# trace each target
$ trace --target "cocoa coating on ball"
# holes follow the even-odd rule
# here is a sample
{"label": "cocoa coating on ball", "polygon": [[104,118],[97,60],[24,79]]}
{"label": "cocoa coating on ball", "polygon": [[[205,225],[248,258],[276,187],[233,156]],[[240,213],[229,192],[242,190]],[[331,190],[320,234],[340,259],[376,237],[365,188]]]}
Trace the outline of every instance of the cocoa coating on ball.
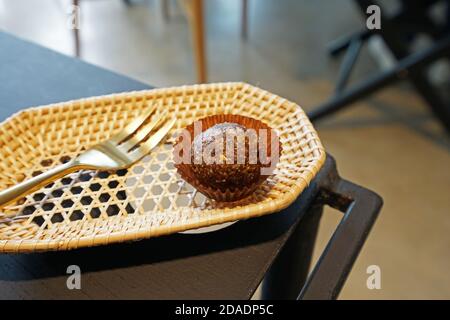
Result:
{"label": "cocoa coating on ball", "polygon": [[[261,165],[259,161],[250,161],[249,142],[249,138],[246,134],[247,128],[237,123],[225,122],[214,125],[196,136],[192,144],[191,162],[194,175],[201,183],[211,187],[220,189],[222,191],[239,188],[250,185],[258,181],[261,176]],[[234,139],[234,144],[228,144],[228,146],[233,146],[233,152],[227,150],[227,140]],[[246,143],[238,143],[238,138],[242,139]],[[212,157],[205,156],[205,149],[211,151],[206,154]],[[241,162],[238,162],[239,156],[240,155]],[[222,159],[218,164],[217,159]],[[217,155],[216,151],[220,152]],[[251,152],[258,152],[256,150]]]}

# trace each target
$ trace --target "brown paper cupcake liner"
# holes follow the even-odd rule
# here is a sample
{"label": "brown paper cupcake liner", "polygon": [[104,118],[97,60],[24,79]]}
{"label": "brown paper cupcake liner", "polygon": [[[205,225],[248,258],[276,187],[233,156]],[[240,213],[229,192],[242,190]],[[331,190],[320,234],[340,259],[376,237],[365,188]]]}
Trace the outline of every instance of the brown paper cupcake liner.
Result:
{"label": "brown paper cupcake liner", "polygon": [[[270,175],[261,175],[257,181],[249,185],[243,186],[239,188],[228,188],[224,190],[216,189],[201,182],[196,177],[192,169],[192,165],[181,162],[174,164],[179,174],[183,179],[194,187],[200,192],[206,196],[217,201],[226,202],[238,201],[252,194]],[[278,141],[279,151],[279,157],[281,153],[281,146],[278,135],[275,131],[272,131],[270,127],[261,121],[252,118],[239,115],[225,114],[221,114],[207,117],[196,121],[201,121],[202,127],[201,126],[202,132],[217,124],[227,122],[236,123],[244,126],[247,128],[256,130],[265,129],[271,134],[268,137],[266,154],[273,161],[271,153],[271,142],[276,139]],[[194,127],[194,122],[185,128],[190,133],[190,142],[194,141],[195,136]],[[174,156],[175,160],[178,155],[175,155],[177,144],[182,143],[182,139],[178,138],[175,144],[174,151]],[[262,167],[276,166],[276,163],[271,162],[267,165]],[[275,133],[275,137],[271,135]],[[189,149],[193,146],[189,145]]]}

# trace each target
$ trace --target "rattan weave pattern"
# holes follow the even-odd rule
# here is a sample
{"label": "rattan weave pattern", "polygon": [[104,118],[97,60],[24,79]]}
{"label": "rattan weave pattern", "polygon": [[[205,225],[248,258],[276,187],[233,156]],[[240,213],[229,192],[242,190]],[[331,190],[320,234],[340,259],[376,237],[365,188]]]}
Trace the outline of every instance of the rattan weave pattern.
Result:
{"label": "rattan weave pattern", "polygon": [[240,114],[261,120],[278,131],[282,148],[282,153],[275,173],[248,198],[234,203],[220,203],[207,199],[179,177],[173,164],[172,145],[169,140],[159,146],[148,156],[128,169],[115,172],[85,171],[74,173],[49,185],[14,204],[0,210],[0,252],[26,252],[70,249],[152,237],[220,223],[253,217],[278,211],[292,203],[313,178],[325,161],[325,152],[316,132],[303,111],[298,105],[271,93],[244,83],[219,83],[187,86],[131,92],[91,98],[26,109],[14,115],[0,124],[0,188],[6,188],[26,178],[37,174],[71,158],[93,145],[108,138],[119,131],[133,119],[143,113],[149,104],[157,104],[161,111],[166,109],[178,119],[172,134],[199,118],[220,113]]}

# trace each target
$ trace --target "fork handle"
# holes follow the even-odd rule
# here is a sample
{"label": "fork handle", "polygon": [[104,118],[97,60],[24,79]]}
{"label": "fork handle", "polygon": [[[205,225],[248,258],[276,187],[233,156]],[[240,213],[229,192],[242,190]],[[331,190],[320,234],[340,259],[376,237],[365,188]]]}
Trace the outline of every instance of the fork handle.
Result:
{"label": "fork handle", "polygon": [[29,194],[58,179],[68,174],[76,171],[82,168],[74,161],[72,160],[68,162],[57,166],[39,175],[23,181],[7,189],[0,192],[0,208],[5,206],[24,196]]}

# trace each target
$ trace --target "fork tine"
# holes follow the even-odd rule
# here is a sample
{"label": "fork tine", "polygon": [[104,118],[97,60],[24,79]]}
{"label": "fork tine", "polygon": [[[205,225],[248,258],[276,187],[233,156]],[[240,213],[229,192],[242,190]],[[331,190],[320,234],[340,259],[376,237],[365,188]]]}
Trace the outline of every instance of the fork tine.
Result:
{"label": "fork tine", "polygon": [[143,115],[135,119],[117,134],[110,138],[110,142],[111,141],[118,143],[122,142],[124,140],[136,131],[146,120],[146,119],[154,113],[156,109],[156,105],[152,105],[149,111],[147,112]]}
{"label": "fork tine", "polygon": [[151,136],[146,142],[142,144],[136,149],[130,152],[129,156],[136,161],[141,158],[148,154],[154,147],[156,147],[167,134],[176,122],[175,117],[169,120]]}
{"label": "fork tine", "polygon": [[143,140],[162,120],[166,118],[167,112],[163,112],[165,113],[159,115],[155,115],[154,117],[149,124],[144,125],[141,129],[137,131],[135,135],[131,137],[127,141],[122,144],[119,145],[119,149],[120,149],[125,152],[129,151],[131,149]]}

